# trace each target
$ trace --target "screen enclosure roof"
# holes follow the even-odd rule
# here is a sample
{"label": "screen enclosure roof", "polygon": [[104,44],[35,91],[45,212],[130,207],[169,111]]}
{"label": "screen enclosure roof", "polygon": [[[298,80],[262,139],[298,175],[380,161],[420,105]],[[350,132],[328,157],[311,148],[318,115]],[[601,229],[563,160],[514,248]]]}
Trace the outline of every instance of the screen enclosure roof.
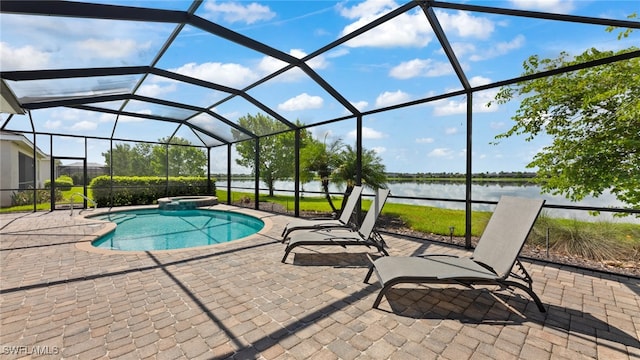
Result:
{"label": "screen enclosure roof", "polygon": [[[404,3],[373,1],[356,2],[294,1],[236,2],[214,1],[126,1],[82,2],[60,1],[3,1],[0,10],[2,57],[2,130],[117,139],[154,140],[155,130],[164,137],[186,134],[201,146],[214,147],[290,130],[375,114],[390,110],[458,97],[534,78],[640,56],[638,51],[545,73],[521,77],[523,61],[533,54],[552,57],[567,49],[549,49],[550,40],[543,45],[532,41],[542,35],[583,43],[591,40],[596,48],[600,39],[589,34],[606,34],[606,27],[640,29],[639,21],[615,10],[616,1],[611,2],[612,11],[607,14],[556,13],[517,8],[512,1],[411,1]],[[262,113],[280,122],[281,128],[255,132],[243,128],[238,121],[244,115]]]}

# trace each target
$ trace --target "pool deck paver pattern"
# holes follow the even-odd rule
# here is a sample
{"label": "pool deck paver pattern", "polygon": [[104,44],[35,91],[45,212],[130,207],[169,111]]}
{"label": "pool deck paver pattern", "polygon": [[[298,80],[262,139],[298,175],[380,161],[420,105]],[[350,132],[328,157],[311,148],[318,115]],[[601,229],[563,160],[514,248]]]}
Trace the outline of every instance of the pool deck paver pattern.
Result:
{"label": "pool deck paver pattern", "polygon": [[[549,311],[541,314],[523,293],[459,287],[404,285],[390,291],[377,310],[370,307],[381,286],[362,283],[368,266],[367,253],[375,255],[375,248],[299,247],[290,255],[286,265],[280,262],[284,249],[278,236],[291,217],[221,205],[216,207],[253,214],[265,219],[269,226],[262,232],[247,239],[191,250],[124,253],[85,251],[87,237],[103,229],[105,225],[70,215],[68,211],[0,215],[0,357],[4,359],[20,358],[117,359],[451,359],[640,359],[640,280],[535,261],[523,261],[534,280],[534,288]],[[384,235],[392,255],[407,255],[434,252],[465,255],[465,250],[434,242]]]}

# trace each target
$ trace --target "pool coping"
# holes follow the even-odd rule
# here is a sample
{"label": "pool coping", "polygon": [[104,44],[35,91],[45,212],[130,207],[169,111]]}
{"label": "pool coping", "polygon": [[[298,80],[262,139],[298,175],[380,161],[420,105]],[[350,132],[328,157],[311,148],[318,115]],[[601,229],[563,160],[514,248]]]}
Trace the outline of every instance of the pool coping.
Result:
{"label": "pool coping", "polygon": [[99,208],[83,214],[79,214],[74,218],[101,224],[105,224],[105,226],[92,234],[85,236],[74,246],[79,250],[106,255],[121,255],[125,254],[136,255],[151,253],[174,253],[213,248],[225,245],[232,242],[235,243],[247,241],[267,235],[273,227],[273,223],[268,215],[266,217],[264,212],[246,208],[229,207],[219,204],[195,208],[195,210],[214,210],[241,213],[242,214],[252,216],[261,220],[264,224],[263,228],[259,231],[251,235],[245,237],[222,243],[210,245],[206,245],[176,249],[158,250],[118,250],[99,248],[92,245],[92,242],[116,229],[117,225],[109,221],[96,219],[92,219],[92,217],[113,212],[118,212],[132,210],[159,209],[158,205],[129,206],[113,208]]}

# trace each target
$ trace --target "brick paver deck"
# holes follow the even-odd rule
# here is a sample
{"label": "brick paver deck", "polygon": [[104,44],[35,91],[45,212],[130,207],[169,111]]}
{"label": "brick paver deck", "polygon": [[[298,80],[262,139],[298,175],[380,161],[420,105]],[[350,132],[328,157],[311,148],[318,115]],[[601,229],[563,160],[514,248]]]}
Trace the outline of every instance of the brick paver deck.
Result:
{"label": "brick paver deck", "polygon": [[[534,279],[534,287],[549,311],[541,314],[523,293],[452,287],[404,285],[390,291],[377,310],[371,307],[380,285],[362,283],[367,270],[366,248],[297,248],[285,265],[280,262],[284,250],[278,236],[289,217],[219,205],[215,207],[250,213],[265,219],[267,226],[263,232],[244,240],[189,250],[124,253],[86,251],[88,236],[105,229],[105,225],[69,215],[69,211],[0,215],[0,358],[42,357],[83,359],[106,358],[210,359],[215,358],[260,359],[551,359],[640,359],[640,280],[538,262],[523,262]],[[464,254],[463,250],[432,242],[385,235],[391,255],[437,252]]]}

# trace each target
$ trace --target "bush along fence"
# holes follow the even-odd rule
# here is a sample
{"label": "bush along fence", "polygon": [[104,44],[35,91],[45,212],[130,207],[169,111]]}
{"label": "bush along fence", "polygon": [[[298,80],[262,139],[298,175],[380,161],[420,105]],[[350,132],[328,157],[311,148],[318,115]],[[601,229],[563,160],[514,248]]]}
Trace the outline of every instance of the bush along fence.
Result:
{"label": "bush along fence", "polygon": [[215,185],[215,179],[211,179],[208,185],[206,177],[158,177],[98,176],[91,181],[90,186],[92,190],[92,196],[98,207],[115,206],[140,205],[148,205],[156,203],[159,198],[179,196],[208,195],[215,195],[216,190]]}
{"label": "bush along fence", "polygon": [[[68,176],[64,175],[63,175],[54,180],[55,186],[57,190],[66,191],[70,190],[74,185],[74,182],[72,178]],[[44,184],[46,190],[51,188],[51,182],[50,180],[46,180]]]}

